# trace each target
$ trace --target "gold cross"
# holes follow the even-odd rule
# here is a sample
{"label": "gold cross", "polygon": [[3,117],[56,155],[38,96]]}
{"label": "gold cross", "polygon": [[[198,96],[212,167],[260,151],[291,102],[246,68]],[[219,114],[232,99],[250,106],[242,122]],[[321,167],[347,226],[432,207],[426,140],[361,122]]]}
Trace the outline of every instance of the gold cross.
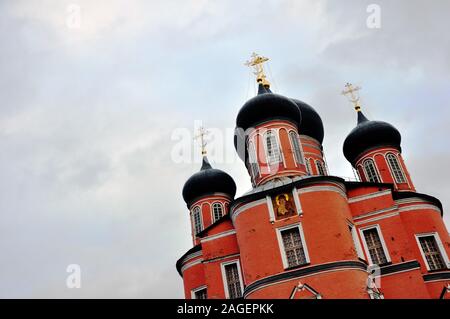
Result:
{"label": "gold cross", "polygon": [[196,139],[200,139],[201,148],[202,152],[202,155],[206,155],[207,151],[206,150],[207,140],[206,142],[205,137],[209,132],[210,131],[206,130],[201,126],[198,130],[199,134],[195,136],[194,137],[195,141]]}
{"label": "gold cross", "polygon": [[342,95],[347,96],[347,97],[352,104],[353,104],[356,111],[360,111],[361,107],[359,103],[360,99],[360,98],[358,94],[355,94],[362,88],[358,86],[354,86],[350,83],[346,83],[345,87],[346,89],[342,91]]}
{"label": "gold cross", "polygon": [[266,78],[266,76],[264,72],[263,64],[269,60],[269,58],[260,55],[254,52],[251,56],[251,59],[246,62],[245,65],[249,67],[253,67],[254,69],[254,73],[257,77],[257,83],[261,83],[265,86],[270,86],[269,82]]}

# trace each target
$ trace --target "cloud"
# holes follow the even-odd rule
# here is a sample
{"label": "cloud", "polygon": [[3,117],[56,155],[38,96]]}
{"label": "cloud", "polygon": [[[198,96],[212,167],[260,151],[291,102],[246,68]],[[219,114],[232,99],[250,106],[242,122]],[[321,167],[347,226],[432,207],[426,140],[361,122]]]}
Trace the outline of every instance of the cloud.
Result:
{"label": "cloud", "polygon": [[[3,45],[0,54],[0,147],[0,249],[6,261],[2,264],[0,297],[150,297],[183,297],[182,282],[175,270],[175,261],[191,246],[189,217],[180,193],[185,180],[200,167],[200,163],[174,163],[171,156],[173,146],[172,133],[177,128],[193,129],[195,119],[224,132],[233,128],[236,114],[246,99],[254,94],[249,72],[242,64],[253,50],[270,56],[270,77],[275,91],[309,102],[322,116],[325,127],[325,151],[331,174],[350,177],[354,174],[342,154],[342,141],[355,124],[355,114],[340,92],[344,83],[350,81],[361,83],[363,107],[369,117],[392,122],[402,133],[404,155],[417,190],[441,198],[445,210],[450,202],[446,185],[449,176],[443,168],[449,156],[448,129],[449,42],[443,34],[448,29],[447,2],[423,3],[419,1],[379,1],[382,11],[382,29],[370,30],[365,27],[367,1],[226,1],[79,1],[16,1],[0,3],[0,36]],[[243,164],[235,155],[232,161],[222,162],[218,154],[210,154],[213,166],[229,172],[238,184],[238,195],[250,188],[249,177]],[[82,289],[66,289],[66,266],[72,263],[80,264],[82,271]],[[69,4],[78,4],[81,9],[81,26],[74,29],[67,26]],[[226,154],[234,154],[231,134],[224,141]]]}

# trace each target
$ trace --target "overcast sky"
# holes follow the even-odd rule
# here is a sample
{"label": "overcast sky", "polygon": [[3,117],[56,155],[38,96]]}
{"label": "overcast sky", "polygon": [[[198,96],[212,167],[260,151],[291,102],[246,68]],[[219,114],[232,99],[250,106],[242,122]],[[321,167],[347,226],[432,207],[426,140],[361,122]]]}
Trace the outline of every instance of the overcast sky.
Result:
{"label": "overcast sky", "polygon": [[[252,75],[243,64],[254,50],[271,58],[269,79],[275,92],[300,99],[315,107],[323,119],[325,130],[324,148],[331,175],[352,176],[351,167],[342,154],[342,143],[356,122],[355,112],[340,92],[347,80],[360,85],[364,112],[370,118],[390,122],[401,131],[404,157],[417,190],[437,197],[443,202],[446,224],[450,225],[450,216],[445,210],[450,204],[450,127],[448,123],[450,96],[450,1],[440,1],[325,1],[224,1],[54,0],[26,1],[0,1],[0,297],[94,297],[183,298],[182,281],[175,269],[175,262],[191,245],[188,212],[181,196],[181,190],[186,179],[200,168],[200,162],[177,163],[173,160],[174,132],[181,128],[193,131],[195,121],[202,120],[205,126],[222,130],[233,128],[238,110],[246,100],[255,94]],[[227,134],[222,147],[233,160],[224,161],[213,153],[210,157],[211,164],[230,173],[238,184],[238,195],[248,190],[250,183],[244,165],[234,154],[232,135]],[[81,289],[66,288],[66,266],[79,263],[81,270]],[[367,28],[367,5],[377,3],[381,9],[381,28]],[[81,7],[80,21],[72,14]]]}

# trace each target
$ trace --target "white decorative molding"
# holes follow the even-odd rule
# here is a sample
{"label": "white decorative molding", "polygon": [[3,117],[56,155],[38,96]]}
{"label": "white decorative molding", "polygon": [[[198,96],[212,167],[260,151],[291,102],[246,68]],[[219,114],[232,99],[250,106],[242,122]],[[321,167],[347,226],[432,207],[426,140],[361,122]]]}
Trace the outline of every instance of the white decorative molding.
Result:
{"label": "white decorative molding", "polygon": [[301,215],[303,213],[301,204],[299,199],[299,195],[298,191],[296,187],[294,187],[292,191],[292,195],[294,199],[294,202],[296,206],[298,215]]}
{"label": "white decorative molding", "polygon": [[398,207],[396,206],[392,206],[394,207],[390,207],[383,209],[377,210],[363,214],[353,217],[353,220],[359,220],[367,218],[372,216],[381,214],[389,212],[394,211],[398,212]]}
{"label": "white decorative molding", "polygon": [[243,205],[238,208],[231,213],[233,223],[234,223],[238,215],[247,210],[256,206],[263,205],[261,204],[266,204],[267,201],[266,198],[262,198],[262,199],[257,200]]}
{"label": "white decorative molding", "polygon": [[233,230],[230,230],[213,235],[206,237],[205,237],[201,239],[201,243],[207,242],[213,240],[228,236],[236,234],[236,232],[233,228]]}
{"label": "white decorative molding", "polygon": [[273,207],[271,196],[267,195],[266,198],[267,205],[269,213],[269,220],[272,224],[275,220],[275,216],[274,212]]}
{"label": "white decorative molding", "polygon": [[362,195],[349,198],[348,201],[349,203],[353,203],[370,199],[383,196],[389,195],[391,194],[391,190],[389,189],[386,190],[377,192],[369,194]]}
{"label": "white decorative molding", "polygon": [[215,262],[228,259],[230,258],[239,257],[240,255],[241,254],[237,253],[235,254],[234,254],[218,257],[206,260],[203,261],[204,264],[208,263]]}
{"label": "white decorative molding", "polygon": [[413,205],[403,206],[398,209],[400,211],[398,212],[403,212],[417,210],[434,210],[441,214],[442,213],[440,209],[434,205],[430,204],[420,204],[416,205]]}
{"label": "white decorative molding", "polygon": [[303,194],[311,192],[319,192],[324,191],[335,192],[339,194],[345,199],[347,200],[347,196],[345,192],[341,187],[336,185],[337,186],[330,186],[332,185],[327,186],[310,186],[302,188],[301,188],[297,191],[301,194]]}
{"label": "white decorative molding", "polygon": [[399,214],[398,212],[394,212],[394,213],[382,215],[382,216],[372,218],[363,220],[364,221],[355,222],[356,225],[362,225],[367,223],[384,219],[396,216],[400,215]]}
{"label": "white decorative molding", "polygon": [[200,258],[198,259],[197,259],[193,261],[187,263],[181,267],[181,273],[184,273],[184,271],[194,266],[202,263],[204,259]]}

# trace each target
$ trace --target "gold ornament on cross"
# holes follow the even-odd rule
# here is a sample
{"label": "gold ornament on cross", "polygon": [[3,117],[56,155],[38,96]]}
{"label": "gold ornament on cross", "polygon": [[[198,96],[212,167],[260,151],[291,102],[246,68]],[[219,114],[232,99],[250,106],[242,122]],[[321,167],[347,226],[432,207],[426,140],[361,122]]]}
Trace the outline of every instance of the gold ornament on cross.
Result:
{"label": "gold ornament on cross", "polygon": [[270,87],[270,84],[265,75],[264,70],[263,64],[269,60],[269,58],[260,55],[254,52],[251,56],[251,59],[246,62],[245,65],[254,69],[254,74],[255,74],[257,78],[257,82],[262,84],[266,87]]}
{"label": "gold ornament on cross", "polygon": [[201,151],[203,156],[205,156],[207,153],[206,149],[207,141],[205,140],[205,136],[210,132],[204,128],[202,125],[198,130],[199,133],[194,137],[194,140],[200,140]]}
{"label": "gold ornament on cross", "polygon": [[347,96],[347,97],[352,104],[353,104],[356,111],[358,112],[361,110],[360,99],[360,98],[357,92],[362,88],[358,86],[354,86],[350,83],[346,83],[345,88],[342,92],[342,95]]}

